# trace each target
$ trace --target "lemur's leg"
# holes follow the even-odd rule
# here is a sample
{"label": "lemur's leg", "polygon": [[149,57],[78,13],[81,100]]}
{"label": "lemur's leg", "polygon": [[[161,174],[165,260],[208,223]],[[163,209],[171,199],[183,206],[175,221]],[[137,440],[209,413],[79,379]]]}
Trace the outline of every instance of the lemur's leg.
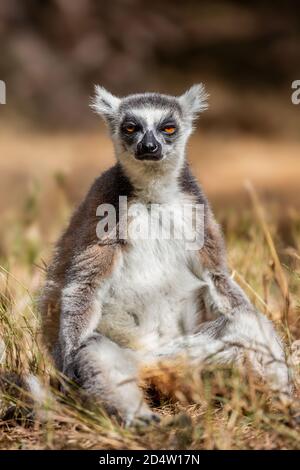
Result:
{"label": "lemur's leg", "polygon": [[231,279],[227,272],[223,273],[214,274],[206,272],[204,276],[204,280],[206,284],[204,291],[204,300],[207,309],[210,309],[211,313],[226,319],[224,326],[219,333],[219,338],[230,346],[236,344],[238,355],[240,358],[241,352],[246,353],[254,370],[263,377],[273,390],[278,390],[284,393],[289,393],[291,389],[289,374],[284,352],[283,346],[276,332],[272,323],[263,315],[256,310],[238,284]]}
{"label": "lemur's leg", "polygon": [[158,416],[152,412],[144,400],[142,392],[137,385],[138,359],[137,353],[131,350],[119,347],[118,345],[107,338],[95,333],[84,342],[79,349],[74,359],[74,370],[77,382],[87,394],[88,399],[104,406],[109,413],[118,415],[127,425],[132,424],[143,424],[153,421],[159,421]]}
{"label": "lemur's leg", "polygon": [[282,345],[270,321],[261,314],[256,311],[242,290],[228,275],[212,276],[208,274],[206,278],[206,286],[204,292],[204,300],[206,305],[213,313],[217,319],[200,324],[199,333],[181,338],[162,348],[157,353],[156,357],[172,357],[185,351],[191,360],[211,363],[228,364],[236,363],[241,364],[246,355],[253,368],[270,386],[275,391],[279,391],[285,394],[290,394],[290,386],[288,370]]}

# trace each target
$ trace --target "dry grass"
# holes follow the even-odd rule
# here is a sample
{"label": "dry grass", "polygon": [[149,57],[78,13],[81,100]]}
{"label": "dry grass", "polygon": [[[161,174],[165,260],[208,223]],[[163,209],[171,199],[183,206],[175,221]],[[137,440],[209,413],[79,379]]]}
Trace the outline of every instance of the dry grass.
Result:
{"label": "dry grass", "polygon": [[[280,205],[273,204],[262,207],[253,188],[240,192],[248,203],[243,205],[243,211],[221,210],[218,215],[224,224],[228,248],[229,261],[234,276],[260,310],[272,319],[287,345],[287,353],[295,374],[295,393],[294,408],[271,400],[268,393],[249,371],[227,370],[192,370],[183,363],[162,365],[159,369],[142,372],[141,383],[151,384],[149,398],[162,416],[161,424],[140,430],[125,429],[100,411],[87,411],[70,392],[64,398],[54,391],[57,398],[55,403],[50,400],[44,413],[43,422],[18,419],[13,415],[0,421],[0,449],[100,449],[203,449],[300,449],[300,433],[293,413],[297,409],[300,380],[298,349],[295,340],[300,337],[299,309],[300,303],[300,215],[297,209],[292,209],[292,197],[295,193],[294,180],[285,174],[286,187],[291,189],[289,209],[282,214]],[[6,185],[14,184],[16,195],[7,194],[7,210],[2,220],[0,244],[0,336],[5,342],[6,356],[4,367],[21,374],[30,371],[42,378],[46,385],[55,374],[40,341],[40,326],[36,306],[36,300],[44,274],[44,262],[48,259],[52,242],[60,231],[70,211],[75,192],[70,189],[69,180],[63,171],[67,161],[60,158],[71,139],[55,137],[47,143],[62,144],[61,154],[54,151],[53,160],[47,157],[40,165],[45,171],[35,176],[27,187],[21,177],[22,199],[18,190],[16,175],[10,180],[11,168],[18,173],[18,159],[21,154],[21,144],[14,144],[13,150],[7,147],[7,155],[16,155],[15,161],[0,162],[9,169],[3,176]],[[2,406],[6,411],[8,405],[15,411],[25,399],[24,393],[4,395]],[[43,184],[55,191],[55,198],[49,202],[37,184]],[[45,141],[37,137],[31,141],[33,155],[44,146]],[[25,162],[19,174],[30,175],[33,167],[32,160]],[[87,176],[80,181],[78,170],[74,180],[86,186]],[[30,144],[24,139],[24,152],[30,154]],[[79,153],[84,150],[86,138],[75,151]],[[214,168],[214,161],[212,157],[205,168]],[[207,185],[211,189],[216,182],[213,178]],[[231,175],[232,181],[239,179],[236,175]],[[6,196],[2,188],[2,203]],[[222,198],[220,190],[215,199]],[[158,386],[160,393],[154,390],[154,385]],[[287,157],[293,161],[293,152]],[[15,149],[20,145],[20,155]],[[200,163],[195,163],[198,173]],[[104,149],[105,154],[109,152],[109,147]],[[229,184],[224,191],[229,192]]]}

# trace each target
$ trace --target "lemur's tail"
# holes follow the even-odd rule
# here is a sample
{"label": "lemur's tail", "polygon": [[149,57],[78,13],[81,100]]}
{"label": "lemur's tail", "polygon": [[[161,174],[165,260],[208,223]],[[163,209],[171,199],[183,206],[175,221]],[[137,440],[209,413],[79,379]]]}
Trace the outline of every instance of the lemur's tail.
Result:
{"label": "lemur's tail", "polygon": [[35,419],[39,421],[44,421],[49,419],[49,404],[53,403],[53,397],[50,391],[45,387],[37,376],[31,373],[24,374],[20,374],[13,372],[5,371],[3,367],[5,360],[5,346],[3,340],[0,339],[0,415],[2,420],[14,418],[24,418]]}

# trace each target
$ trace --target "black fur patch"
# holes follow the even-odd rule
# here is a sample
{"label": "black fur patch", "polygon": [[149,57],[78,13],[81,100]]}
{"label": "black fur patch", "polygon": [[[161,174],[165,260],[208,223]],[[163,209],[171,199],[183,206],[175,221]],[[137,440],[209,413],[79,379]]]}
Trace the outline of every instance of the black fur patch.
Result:
{"label": "black fur patch", "polygon": [[115,207],[117,215],[117,221],[119,216],[118,212],[119,206],[119,196],[125,196],[130,197],[133,193],[133,187],[129,179],[124,172],[121,165],[118,163],[109,169],[98,178],[95,183],[96,184],[101,181],[101,191],[106,194],[105,203],[111,204]]}
{"label": "black fur patch", "polygon": [[191,194],[196,197],[197,204],[204,204],[205,208],[208,208],[208,203],[207,199],[195,177],[193,175],[190,169],[188,162],[185,162],[180,175],[179,180],[180,186],[183,192]]}

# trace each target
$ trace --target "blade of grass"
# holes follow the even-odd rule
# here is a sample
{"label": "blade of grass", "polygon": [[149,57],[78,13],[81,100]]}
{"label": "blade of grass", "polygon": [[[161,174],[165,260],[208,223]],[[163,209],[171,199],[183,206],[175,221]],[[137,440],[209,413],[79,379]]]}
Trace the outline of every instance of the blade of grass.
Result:
{"label": "blade of grass", "polygon": [[291,342],[289,326],[290,295],[287,280],[278,255],[274,242],[267,223],[263,207],[255,190],[251,182],[246,180],[245,185],[246,189],[250,197],[257,219],[260,225],[262,230],[274,264],[276,280],[282,295],[284,303],[283,311],[282,320],[285,325],[287,332],[289,341]]}

